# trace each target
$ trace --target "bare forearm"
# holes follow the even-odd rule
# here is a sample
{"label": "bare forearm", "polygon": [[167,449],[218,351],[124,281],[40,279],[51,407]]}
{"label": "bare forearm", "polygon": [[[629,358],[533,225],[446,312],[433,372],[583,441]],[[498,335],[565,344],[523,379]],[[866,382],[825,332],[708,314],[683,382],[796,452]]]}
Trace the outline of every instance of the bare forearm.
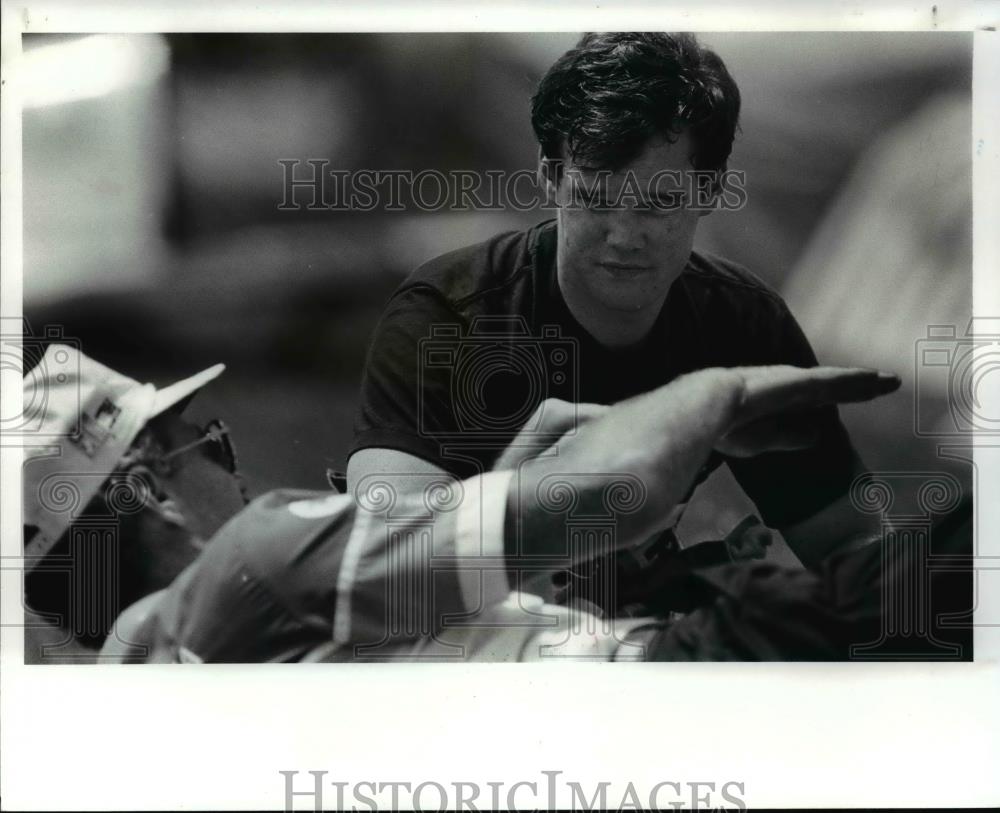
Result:
{"label": "bare forearm", "polygon": [[602,417],[584,425],[577,435],[563,440],[547,455],[522,466],[512,480],[508,511],[508,526],[524,540],[520,549],[541,556],[567,556],[565,541],[571,506],[564,500],[547,498],[559,482],[565,483],[574,517],[606,515],[613,490],[622,501],[615,519],[615,544],[626,547],[658,531],[663,519],[686,493],[711,452],[715,442],[724,434],[739,406],[743,392],[743,379],[735,372],[713,368],[685,376],[657,390],[619,404]]}

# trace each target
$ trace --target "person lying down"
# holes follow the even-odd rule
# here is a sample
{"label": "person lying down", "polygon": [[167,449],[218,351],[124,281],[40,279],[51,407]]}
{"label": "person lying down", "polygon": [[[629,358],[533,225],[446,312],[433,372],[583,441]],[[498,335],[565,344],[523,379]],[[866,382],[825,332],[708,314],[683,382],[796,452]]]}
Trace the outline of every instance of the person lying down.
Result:
{"label": "person lying down", "polygon": [[[25,465],[26,597],[30,609],[55,615],[103,661],[130,663],[421,660],[535,660],[560,657],[610,659],[839,659],[877,632],[882,582],[906,575],[882,570],[877,541],[845,539],[833,548],[812,551],[808,571],[752,561],[707,568],[636,575],[649,595],[650,613],[616,617],[549,603],[518,588],[523,573],[571,571],[586,559],[629,549],[656,535],[714,450],[746,456],[808,445],[812,411],[886,395],[900,386],[896,376],[867,369],[775,366],[701,370],[611,407],[578,405],[569,430],[544,451],[515,441],[494,470],[463,481],[436,476],[403,495],[384,488],[374,474],[352,494],[275,490],[246,505],[228,432],[219,421],[200,429],[184,419],[183,409],[197,391],[222,371],[219,366],[163,390],[140,384],[79,354],[79,377],[64,383],[45,377],[45,363],[25,379],[26,400],[46,387],[46,434],[60,436],[60,455],[36,455]],[[125,611],[117,618],[80,623],[45,577],[52,558],[99,556],[82,545],[80,529],[111,513],[115,516],[114,571]],[[579,537],[579,516],[613,515],[613,534]],[[686,613],[662,612],[662,592],[683,589]],[[76,489],[76,514],[51,498],[61,482]]]}

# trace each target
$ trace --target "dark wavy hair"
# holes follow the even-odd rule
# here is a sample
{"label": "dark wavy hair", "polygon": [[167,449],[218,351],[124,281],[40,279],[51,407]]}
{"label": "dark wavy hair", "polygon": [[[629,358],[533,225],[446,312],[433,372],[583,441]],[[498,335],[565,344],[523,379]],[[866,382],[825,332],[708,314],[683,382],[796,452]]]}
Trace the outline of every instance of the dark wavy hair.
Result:
{"label": "dark wavy hair", "polygon": [[696,169],[724,171],[738,124],[741,94],[722,61],[714,52],[701,46],[693,35],[657,33],[588,33],[555,63],[544,76],[532,100],[532,125],[545,157],[556,159],[569,157],[576,165],[598,169],[618,169],[636,157],[651,136],[664,136],[673,144],[685,128],[691,133],[693,144],[692,164]]}

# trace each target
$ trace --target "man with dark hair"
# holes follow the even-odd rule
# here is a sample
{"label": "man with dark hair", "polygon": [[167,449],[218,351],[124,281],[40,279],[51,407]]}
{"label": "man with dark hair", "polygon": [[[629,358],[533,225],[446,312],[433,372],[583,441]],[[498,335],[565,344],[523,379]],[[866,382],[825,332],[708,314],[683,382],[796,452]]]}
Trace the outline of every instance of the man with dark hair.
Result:
{"label": "man with dark hair", "polygon": [[543,78],[532,101],[532,124],[544,158],[559,160],[568,157],[579,166],[595,168],[620,168],[637,156],[654,135],[673,141],[685,130],[691,135],[690,163],[696,170],[725,170],[738,123],[741,94],[722,61],[713,51],[701,47],[691,34],[633,33],[594,34],[584,34],[577,46],[555,62]]}
{"label": "man with dark hair", "polygon": [[[724,176],[741,108],[738,89],[718,56],[684,33],[587,34],[548,70],[532,102],[532,122],[540,145],[539,175],[557,209],[556,219],[443,255],[421,266],[396,291],[381,316],[369,350],[347,474],[349,489],[371,473],[394,477],[402,489],[412,473],[448,472],[463,477],[488,470],[515,436],[533,433],[529,418],[548,397],[571,403],[610,404],[657,388],[683,374],[702,368],[781,364],[810,368],[818,362],[805,336],[779,295],[746,269],[693,249],[697,225],[726,191]],[[847,497],[850,484],[864,469],[833,406],[796,417],[813,438],[809,448],[745,458],[721,449],[708,460],[698,480],[725,461],[768,525],[782,532],[801,562],[813,567],[842,540],[872,532],[872,520],[853,510]],[[551,441],[538,426],[533,439],[543,446]],[[667,529],[678,520],[680,507],[664,524]]]}

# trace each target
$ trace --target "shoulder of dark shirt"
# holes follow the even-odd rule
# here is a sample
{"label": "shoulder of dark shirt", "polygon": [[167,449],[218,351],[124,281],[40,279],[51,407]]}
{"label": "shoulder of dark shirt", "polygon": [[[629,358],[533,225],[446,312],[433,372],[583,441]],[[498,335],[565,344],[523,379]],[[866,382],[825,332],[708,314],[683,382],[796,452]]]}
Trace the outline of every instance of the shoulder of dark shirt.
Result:
{"label": "shoulder of dark shirt", "polygon": [[703,289],[761,298],[778,305],[784,305],[784,301],[778,293],[762,279],[742,265],[708,252],[694,250],[680,279],[690,288]]}
{"label": "shoulder of dark shirt", "polygon": [[690,307],[698,316],[708,365],[724,366],[766,364],[790,364],[798,366],[813,366],[816,362],[815,353],[781,295],[760,278],[745,268],[731,261],[703,252],[693,252],[686,269],[679,281]]}
{"label": "shoulder of dark shirt", "polygon": [[[422,264],[406,278],[393,295],[393,299],[407,294],[426,293],[457,314],[466,313],[474,303],[481,304],[495,295],[502,299],[505,292],[530,273],[538,235],[555,228],[555,220],[549,220],[524,230],[502,232],[486,240],[445,253]],[[708,252],[695,250],[691,255],[680,279],[698,304],[718,307],[728,300],[741,309],[752,301],[778,309],[785,309],[784,300],[775,290],[755,274],[739,264]]]}
{"label": "shoulder of dark shirt", "polygon": [[486,240],[445,253],[422,264],[408,276],[394,293],[393,297],[422,290],[432,295],[458,313],[463,311],[469,304],[488,297],[492,293],[502,294],[506,288],[517,283],[525,274],[530,273],[534,238],[539,231],[551,226],[552,220],[526,229],[502,232]]}

